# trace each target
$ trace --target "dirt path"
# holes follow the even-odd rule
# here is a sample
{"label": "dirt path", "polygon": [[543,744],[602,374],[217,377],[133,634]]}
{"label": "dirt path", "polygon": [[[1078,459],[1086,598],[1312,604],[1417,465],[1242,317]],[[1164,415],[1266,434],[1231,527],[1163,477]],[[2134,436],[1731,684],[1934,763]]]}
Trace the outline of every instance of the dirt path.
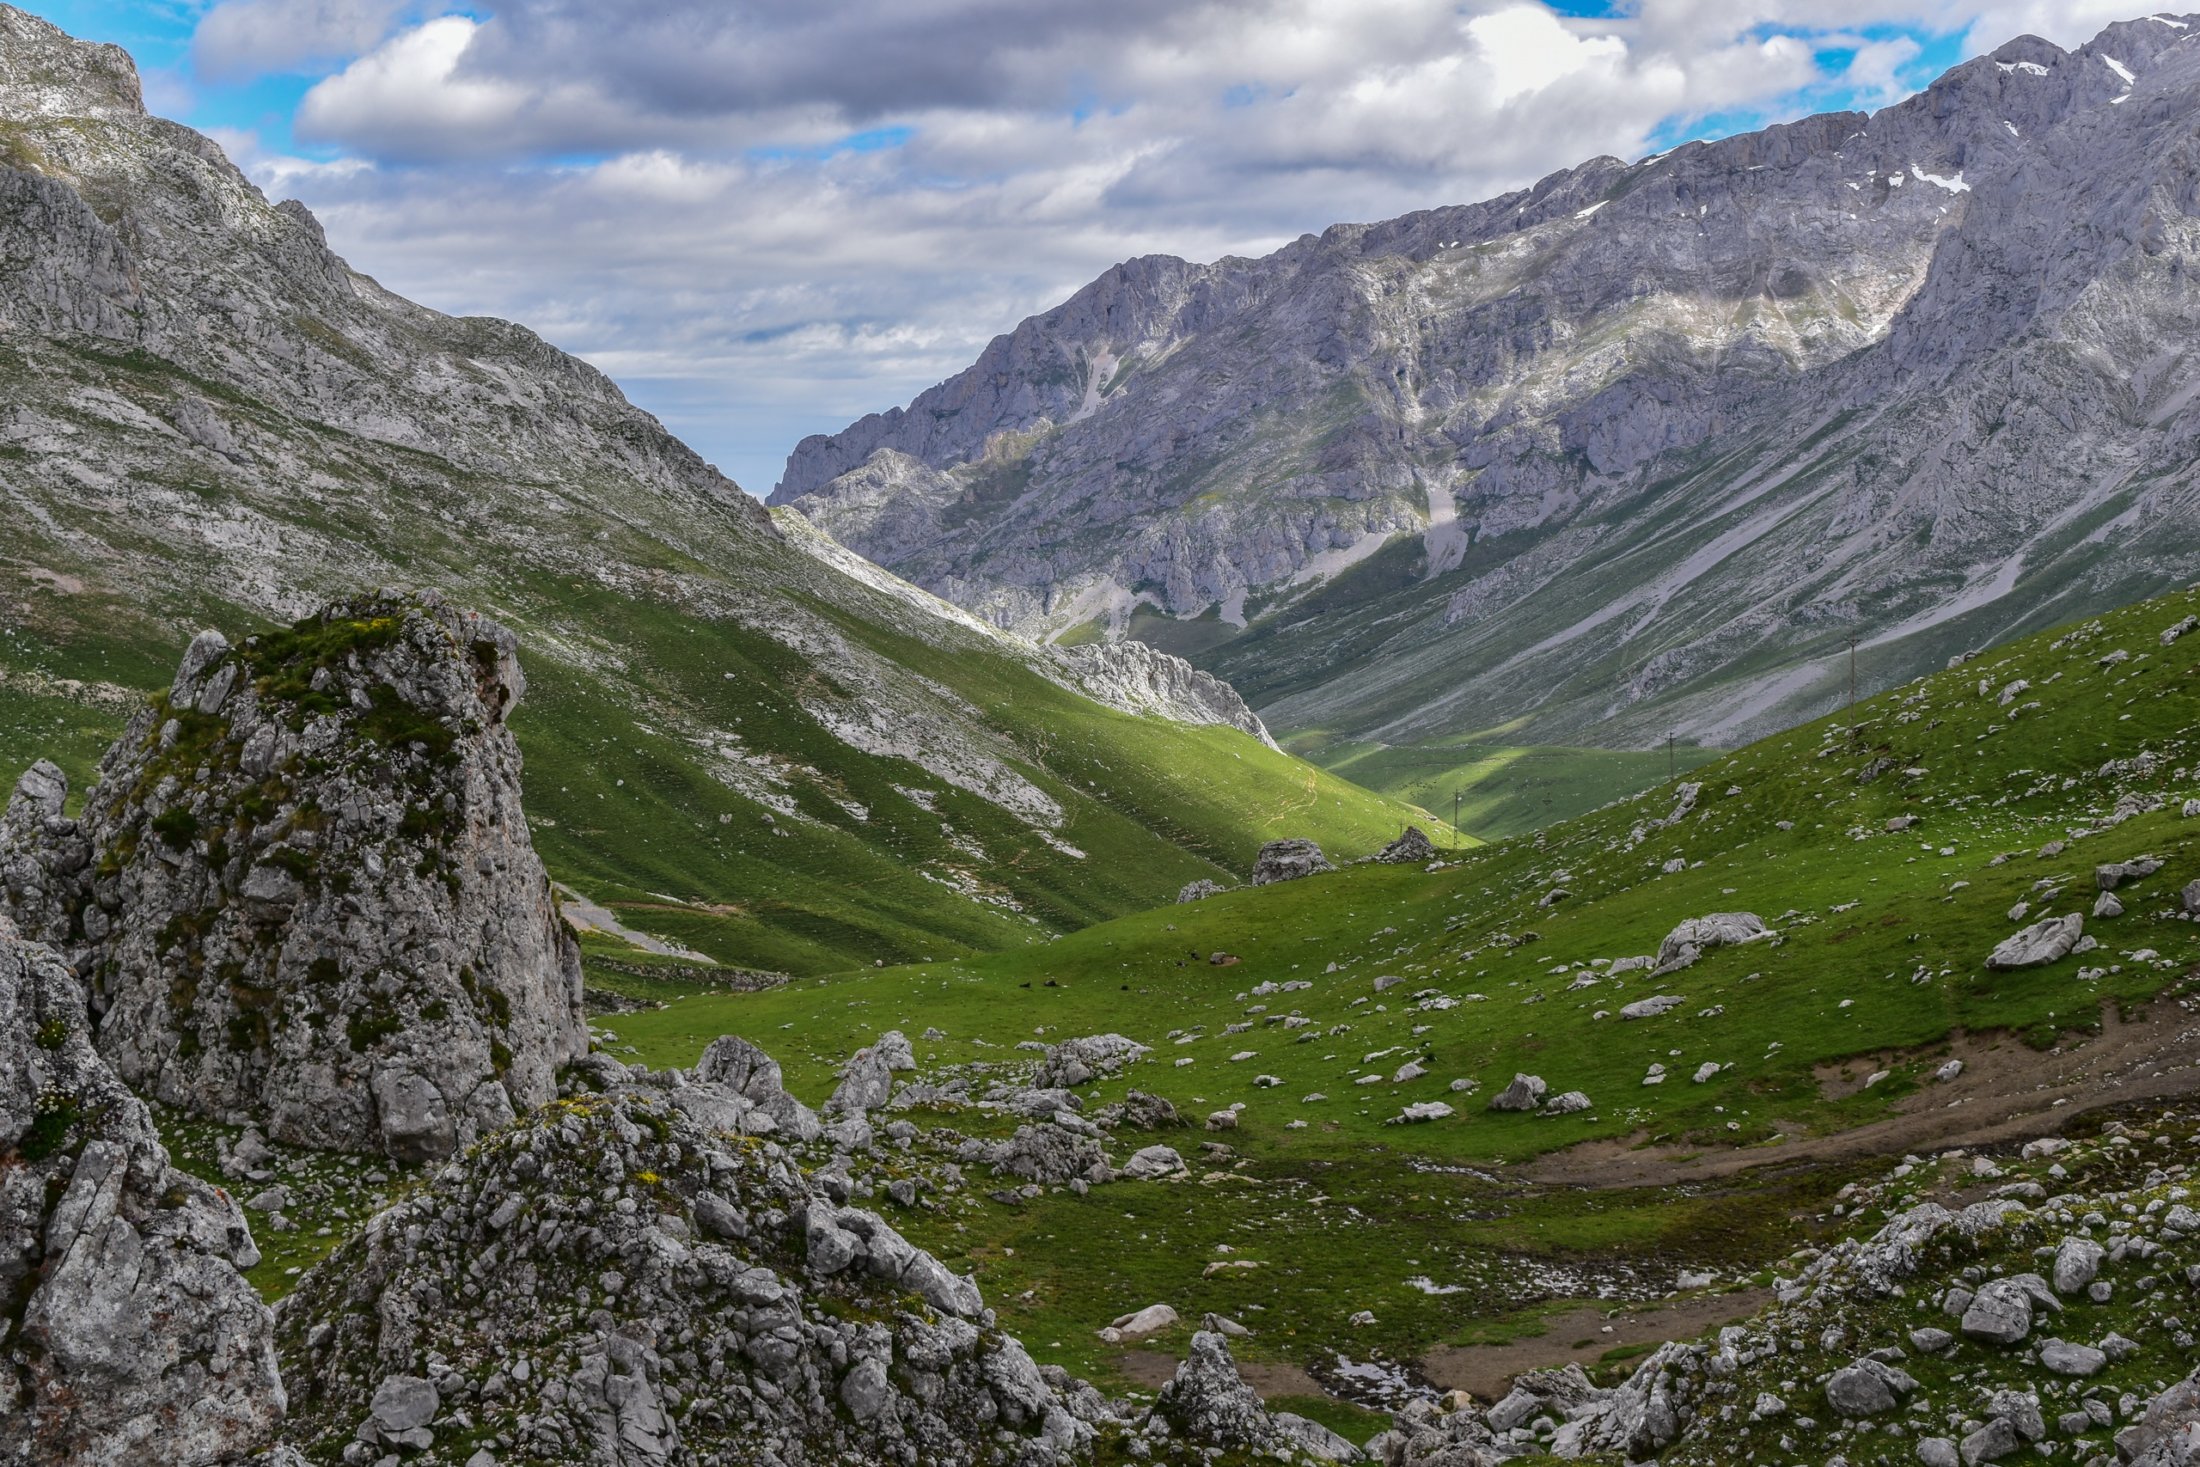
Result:
{"label": "dirt path", "polygon": [[[2174,999],[2164,998],[2125,1023],[2113,1003],[2103,1004],[2100,1035],[2068,1039],[2058,1053],[2031,1050],[2014,1034],[1953,1035],[1944,1052],[1965,1062],[1965,1072],[1953,1083],[1930,1083],[1901,1102],[1897,1115],[1843,1132],[1729,1151],[1641,1145],[1628,1139],[1589,1142],[1538,1159],[1513,1174],[1531,1182],[1607,1189],[1667,1185],[1721,1179],[1754,1169],[1987,1145],[2048,1134],[2091,1109],[2200,1092],[2200,1019]],[[1854,1061],[1859,1071],[1918,1056],[1888,1052]],[[1833,1094],[1844,1083],[1837,1073],[1827,1073],[1821,1083]]]}
{"label": "dirt path", "polygon": [[1655,1345],[1672,1340],[1691,1339],[1710,1330],[1748,1318],[1770,1301],[1770,1290],[1755,1289],[1676,1300],[1649,1307],[1621,1306],[1615,1311],[1591,1305],[1548,1317],[1543,1333],[1500,1344],[1434,1347],[1422,1362],[1423,1374],[1442,1390],[1463,1389],[1485,1402],[1501,1398],[1517,1375],[1536,1369],[1561,1367],[1569,1363],[1592,1364],[1609,1351],[1624,1345]]}

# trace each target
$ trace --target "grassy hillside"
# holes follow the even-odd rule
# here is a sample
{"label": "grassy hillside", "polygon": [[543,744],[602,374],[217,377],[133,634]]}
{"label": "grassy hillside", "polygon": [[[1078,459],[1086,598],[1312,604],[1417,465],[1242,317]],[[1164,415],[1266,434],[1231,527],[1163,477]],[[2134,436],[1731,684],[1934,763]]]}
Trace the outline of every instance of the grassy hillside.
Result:
{"label": "grassy hillside", "polygon": [[1465,736],[1397,746],[1310,732],[1302,732],[1281,740],[1287,749],[1355,783],[1457,819],[1460,830],[1484,840],[1520,834],[1589,812],[1667,779],[1670,770],[1688,771],[1720,757],[1720,752],[1691,744],[1653,752],[1557,746],[1520,746],[1489,736]]}
{"label": "grassy hillside", "polygon": [[[784,547],[765,546],[693,573],[707,587],[763,581],[800,588],[813,615],[894,679],[913,720],[944,702],[958,722],[928,730],[908,758],[869,752],[841,739],[810,709],[879,695],[877,689],[742,616],[716,614],[703,597],[655,599],[624,587],[514,575],[454,588],[520,629],[531,690],[513,722],[526,758],[529,819],[552,873],[641,928],[728,964],[806,972],[1000,949],[1166,901],[1190,879],[1240,880],[1263,840],[1308,833],[1346,854],[1365,854],[1424,816],[1221,727],[1192,727],[1107,709],[1053,682],[1010,648],[896,605]],[[166,683],[181,642],[141,617],[112,621],[50,589],[31,630],[0,643],[0,756],[11,770],[48,756],[69,769],[79,789],[139,695]],[[1063,812],[1050,829],[937,775],[961,763],[1029,785]],[[238,636],[268,624],[213,607],[205,619]],[[64,669],[99,671],[99,689],[60,684]]]}
{"label": "grassy hillside", "polygon": [[[765,995],[689,997],[608,1022],[631,1059],[686,1064],[719,1032],[744,1032],[777,1051],[798,1091],[821,1100],[840,1058],[887,1027],[945,1033],[918,1046],[926,1071],[1013,1074],[1020,1044],[1115,1030],[1154,1047],[1154,1055],[1088,1093],[1088,1105],[1140,1088],[1194,1116],[1241,1106],[1230,1132],[1122,1141],[1227,1142],[1203,1186],[1122,1185],[939,1221],[926,1241],[975,1265],[1012,1327],[1081,1368],[1135,1375],[1136,1358],[1097,1347],[1090,1331],[1113,1314],[1165,1297],[1182,1311],[1259,1309],[1291,1324],[1247,1344],[1252,1358],[1303,1365],[1339,1351],[1405,1358],[1516,1333],[1585,1294],[1661,1298],[1683,1265],[1746,1276],[1783,1251],[1865,1155],[1951,1144],[2145,1090],[2070,1069],[2125,1056],[2147,1073],[2156,995],[2186,990],[2200,971],[2200,931],[2179,912],[2181,887],[2200,877],[2200,822],[2181,811],[2199,792],[2200,634],[2165,646],[2162,636],[2200,608],[2187,591],[2014,645],[1694,770],[1692,803],[1672,787],[1475,852],[1442,872],[1370,867],[1139,914],[989,957],[802,982]],[[2163,869],[2120,890],[2125,916],[2085,919],[2099,949],[2027,972],[1991,972],[1985,957],[2026,920],[2094,909],[2097,865],[2151,854]],[[1736,910],[1757,913],[1778,933],[1661,978],[1605,971],[1611,960],[1650,954],[1681,920]],[[1490,1113],[1485,1102],[1519,1071],[1591,1097],[1591,1109],[1564,1117]],[[1263,1266],[1217,1277],[1204,1272],[1224,1240]],[[1348,1274],[1323,1264],[1346,1220],[1361,1236]],[[1663,1015],[1627,1021],[1617,1011],[1656,994],[1682,1000]],[[1431,1123],[1387,1125],[1409,1102],[1454,1106]],[[1779,1164],[1778,1180],[1725,1181],[1751,1163]],[[960,1110],[951,1124],[980,1133],[999,1118]],[[1932,1078],[1950,1057],[1966,1061],[1958,1079]]]}

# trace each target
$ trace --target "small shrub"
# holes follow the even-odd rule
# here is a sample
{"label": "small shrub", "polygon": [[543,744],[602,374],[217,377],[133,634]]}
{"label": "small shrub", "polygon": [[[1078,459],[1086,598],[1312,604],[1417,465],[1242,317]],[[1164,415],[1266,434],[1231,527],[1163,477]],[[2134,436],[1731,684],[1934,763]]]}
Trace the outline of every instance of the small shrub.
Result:
{"label": "small shrub", "polygon": [[188,809],[180,806],[165,811],[151,821],[151,829],[172,850],[181,851],[189,847],[197,837],[199,826],[196,815]]}

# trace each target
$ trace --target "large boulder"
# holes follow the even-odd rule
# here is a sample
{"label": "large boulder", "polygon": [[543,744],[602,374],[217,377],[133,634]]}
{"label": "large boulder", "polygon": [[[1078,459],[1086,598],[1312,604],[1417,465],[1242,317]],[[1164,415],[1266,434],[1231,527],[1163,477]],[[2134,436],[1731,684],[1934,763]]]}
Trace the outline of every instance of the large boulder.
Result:
{"label": "large boulder", "polygon": [[2006,1345],[2023,1342],[2032,1331],[2035,1309],[2054,1311],[2061,1307],[2046,1283],[2035,1275],[2021,1275],[1991,1280],[1981,1286],[1963,1311],[1959,1327],[1965,1336],[1988,1343]]}
{"label": "large boulder", "polygon": [[1682,921],[1664,938],[1657,955],[1657,967],[1663,973],[1691,966],[1704,952],[1721,947],[1744,944],[1774,936],[1773,932],[1756,914],[1744,913],[1717,913]]}
{"label": "large boulder", "polygon": [[[783,1140],[806,1144],[820,1136],[823,1127],[817,1115],[785,1089],[781,1066],[765,1050],[740,1036],[726,1035],[714,1040],[703,1052],[692,1074],[706,1088],[698,1095],[677,1094],[674,1102],[717,1129],[739,1131],[745,1134],[776,1134]],[[704,1106],[710,1106],[714,1114],[702,1114]]]}
{"label": "large boulder", "polygon": [[0,1320],[0,1460],[105,1467],[158,1462],[183,1467],[242,1460],[270,1443],[287,1407],[276,1364],[273,1315],[240,1273],[260,1261],[244,1217],[228,1195],[172,1168],[146,1108],[93,1050],[81,987],[53,950],[24,940],[0,917],[0,1156],[0,1298],[8,1299],[13,1320]]}
{"label": "large boulder", "polygon": [[2013,971],[2049,965],[2071,955],[2083,934],[2083,915],[2074,913],[2063,917],[2047,919],[2022,929],[1999,944],[1987,959],[1986,967],[1998,971]]}
{"label": "large boulder", "polygon": [[1271,842],[1261,848],[1250,878],[1251,885],[1258,886],[1297,879],[1334,870],[1316,843],[1306,839],[1285,839]]}
{"label": "large boulder", "polygon": [[525,688],[508,630],[431,598],[378,595],[340,603],[287,629],[231,645],[217,632],[195,638],[171,686],[136,717],[104,759],[80,820],[60,818],[54,772],[35,768],[19,785],[1,834],[5,900],[30,933],[62,945],[91,984],[97,1046],[129,1085],[154,1099],[233,1123],[256,1122],[275,1140],[418,1160],[440,1157],[555,1095],[555,1068],[586,1050],[577,944],[561,920],[520,808],[520,756],[506,720]]}
{"label": "large boulder", "polygon": [[610,1088],[544,1108],[465,1153],[304,1278],[282,1316],[284,1363],[297,1405],[286,1438],[313,1461],[429,1454],[429,1460],[463,1462],[485,1438],[502,1438],[497,1460],[630,1466],[711,1461],[993,1463],[1035,1467],[1081,1459],[1091,1451],[1090,1395],[1039,1369],[1017,1341],[995,1328],[978,1289],[868,1210],[834,1203],[771,1138],[729,1137],[672,1102],[684,1094],[758,1085],[760,1066],[741,1071],[721,1052],[715,1074],[600,1070]]}
{"label": "large boulder", "polygon": [[1103,1077],[1111,1077],[1151,1052],[1148,1047],[1115,1032],[1074,1038],[1049,1047],[1044,1058],[1034,1073],[1033,1084],[1040,1088],[1075,1087]]}

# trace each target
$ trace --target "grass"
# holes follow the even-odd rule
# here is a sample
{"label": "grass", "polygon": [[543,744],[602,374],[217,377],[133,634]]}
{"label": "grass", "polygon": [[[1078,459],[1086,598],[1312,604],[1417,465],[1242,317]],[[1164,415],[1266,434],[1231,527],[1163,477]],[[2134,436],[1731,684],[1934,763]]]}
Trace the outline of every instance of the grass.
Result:
{"label": "grass", "polygon": [[1458,829],[1486,841],[1521,834],[1558,821],[1577,817],[1667,780],[1671,766],[1687,772],[1720,757],[1719,751],[1688,744],[1669,753],[1512,745],[1469,736],[1393,746],[1306,730],[1283,741],[1288,749],[1330,771],[1365,787],[1449,816],[1456,810]]}
{"label": "grass", "polygon": [[[2164,649],[2155,634],[2200,604],[2186,592],[2019,644],[1701,767],[1694,810],[1672,827],[1673,788],[1479,850],[1442,872],[1369,867],[1122,917],[1037,946],[964,959],[801,980],[760,995],[685,995],[659,1010],[607,1019],[629,1058],[685,1065],[719,1032],[743,1032],[776,1052],[797,1092],[821,1100],[842,1057],[886,1028],[946,1033],[918,1047],[925,1067],[1002,1065],[1020,1043],[1117,1030],[1154,1047],[1154,1056],[1089,1092],[1088,1105],[1138,1087],[1195,1116],[1242,1104],[1229,1158],[1183,1185],[1047,1195],[1017,1210],[914,1227],[927,1243],[970,1265],[1039,1354],[1109,1377],[1095,1323],[1163,1297],[1186,1315],[1260,1305],[1281,1326],[1248,1350],[1296,1359],[1371,1348],[1409,1354],[1473,1322],[1565,1294],[1565,1271],[1590,1265],[1648,1276],[1680,1259],[1743,1267],[1843,1178],[1824,1168],[1784,1183],[1589,1195],[1526,1185],[1514,1168],[1585,1141],[1709,1152],[1839,1132],[1895,1113],[1963,1030],[2001,1047],[2070,1043],[2097,1026],[2103,1004],[2139,1005],[2200,969],[2200,933],[2170,914],[2181,882],[2200,871],[2200,826],[2178,810],[2200,787],[2191,732],[2200,709],[2200,638]],[[2091,924],[2102,950],[2046,969],[2001,975],[1983,965],[2021,899],[2047,911],[2091,910],[2094,866],[2144,853],[2165,860],[2164,873],[2126,889],[2127,916]],[[1781,931],[1776,940],[1716,952],[1671,978],[1604,975],[1597,961],[1650,953],[1683,917],[1753,910]],[[1591,1111],[1558,1119],[1487,1112],[1483,1103],[1518,1070],[1591,1095]],[[1674,1013],[1634,1023],[1615,1017],[1622,1003],[1663,991],[1686,999]],[[1459,1113],[1411,1128],[1384,1124],[1408,1102],[1442,1098]],[[1271,1267],[1202,1278],[1226,1240]],[[2165,807],[2102,825],[2124,795],[2164,797]],[[1416,1274],[1463,1284],[1466,1298],[1418,1295],[1405,1281]],[[1329,1267],[1339,1229],[1359,1237],[1353,1270]],[[1890,1078],[1862,1089],[1823,1078],[1881,1066]],[[1370,1332],[1343,1323],[1364,1306],[1382,1322]],[[1689,1076],[1705,1060],[1730,1066],[1705,1084]],[[2092,831],[2055,855],[2034,854],[2076,830]],[[2003,706],[1998,691],[2021,678],[2033,685]],[[1411,1059],[1425,1077],[1392,1078]]]}

